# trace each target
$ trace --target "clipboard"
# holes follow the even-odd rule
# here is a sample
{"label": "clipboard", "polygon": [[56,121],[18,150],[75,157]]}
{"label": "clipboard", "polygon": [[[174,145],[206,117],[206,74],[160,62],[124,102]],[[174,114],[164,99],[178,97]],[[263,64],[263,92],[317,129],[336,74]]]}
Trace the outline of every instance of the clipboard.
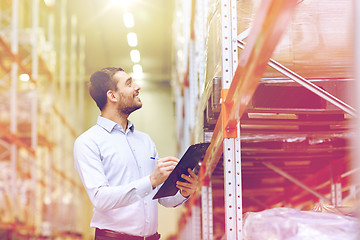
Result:
{"label": "clipboard", "polygon": [[184,182],[187,181],[180,176],[183,174],[189,175],[187,169],[189,168],[196,172],[196,168],[200,168],[199,164],[203,159],[205,155],[207,149],[210,143],[200,143],[189,146],[189,147],[182,157],[179,162],[174,169],[170,174],[158,191],[154,196],[153,199],[156,199],[175,195],[179,189],[175,186],[177,181],[182,181]]}

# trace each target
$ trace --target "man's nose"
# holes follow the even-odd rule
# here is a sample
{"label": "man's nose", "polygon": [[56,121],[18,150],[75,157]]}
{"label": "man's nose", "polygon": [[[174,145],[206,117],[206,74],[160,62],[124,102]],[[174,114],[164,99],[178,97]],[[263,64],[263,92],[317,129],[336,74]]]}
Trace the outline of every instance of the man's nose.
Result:
{"label": "man's nose", "polygon": [[135,90],[138,91],[142,88],[136,83],[134,83]]}

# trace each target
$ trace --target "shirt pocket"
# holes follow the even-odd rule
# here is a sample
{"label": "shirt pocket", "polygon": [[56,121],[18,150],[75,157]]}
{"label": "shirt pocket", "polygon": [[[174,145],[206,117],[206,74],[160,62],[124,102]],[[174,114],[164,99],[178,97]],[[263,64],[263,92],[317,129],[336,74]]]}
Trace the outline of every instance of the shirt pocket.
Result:
{"label": "shirt pocket", "polygon": [[104,169],[104,172],[111,186],[116,186],[126,184],[134,180],[138,174],[138,172],[135,160],[133,158],[132,153],[128,149],[124,148],[119,149],[118,147],[113,144],[110,144],[102,149],[102,153],[103,157],[102,161]]}

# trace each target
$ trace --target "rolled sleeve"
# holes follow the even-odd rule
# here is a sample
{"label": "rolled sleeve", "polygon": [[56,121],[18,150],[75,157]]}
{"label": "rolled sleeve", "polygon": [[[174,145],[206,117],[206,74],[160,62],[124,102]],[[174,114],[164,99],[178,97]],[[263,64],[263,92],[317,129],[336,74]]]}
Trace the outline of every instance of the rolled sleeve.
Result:
{"label": "rolled sleeve", "polygon": [[136,186],[139,196],[143,198],[144,197],[148,196],[152,191],[153,190],[152,187],[149,176],[147,176],[142,178],[137,181],[137,188]]}

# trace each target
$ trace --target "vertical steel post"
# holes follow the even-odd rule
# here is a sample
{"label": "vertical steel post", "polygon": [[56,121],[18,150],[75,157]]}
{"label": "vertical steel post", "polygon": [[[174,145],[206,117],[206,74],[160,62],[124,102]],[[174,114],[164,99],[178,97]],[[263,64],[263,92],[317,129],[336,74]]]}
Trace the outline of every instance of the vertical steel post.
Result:
{"label": "vertical steel post", "polygon": [[202,239],[204,240],[208,240],[213,239],[212,222],[212,198],[211,187],[209,186],[202,186],[201,189],[202,192],[201,197],[202,197],[201,201],[202,207]]}
{"label": "vertical steel post", "polygon": [[[236,212],[236,239],[242,240],[242,187],[241,164],[241,155],[240,132],[240,121],[237,124],[237,136],[234,140],[234,157],[235,173],[234,171],[235,179],[235,188],[236,198],[235,202]],[[233,76],[238,65],[238,58],[237,35],[237,0],[231,0],[231,10],[230,8],[231,16],[231,41],[232,61],[231,65],[233,70],[232,75]]]}
{"label": "vertical steel post", "polygon": [[337,206],[341,206],[342,202],[342,190],[341,183],[336,181],[333,181],[332,179],[331,188],[331,201],[332,205]]}
{"label": "vertical steel post", "polygon": [[196,215],[195,213],[196,219],[196,232],[195,239],[201,239],[201,210],[200,205],[196,205],[198,206],[195,206],[195,211]]}
{"label": "vertical steel post", "polygon": [[[54,6],[52,6],[47,9],[49,9],[48,24],[48,41],[50,44],[53,49],[54,47],[55,36],[54,27],[55,21],[54,10]],[[52,68],[51,70],[53,70]]]}
{"label": "vertical steel post", "polygon": [[191,210],[192,214],[192,239],[195,240],[201,239],[201,223],[200,214],[200,210],[199,206],[195,206],[197,205],[193,206],[192,206]]}
{"label": "vertical steel post", "polygon": [[232,60],[232,69],[233,67],[232,77],[235,73],[236,69],[238,65],[238,56],[237,37],[237,0],[231,0],[231,10],[230,8],[231,14],[231,34]]}
{"label": "vertical steel post", "polygon": [[202,216],[202,238],[203,240],[207,240],[209,239],[208,228],[208,192],[207,190],[208,186],[201,186],[201,198]]}
{"label": "vertical steel post", "polygon": [[[38,80],[39,72],[38,65],[39,67],[38,54],[38,37],[39,15],[39,0],[33,0],[32,13],[32,68],[32,72],[31,77],[36,81]],[[36,151],[37,143],[37,99],[37,92],[38,91],[34,90],[34,95],[32,99],[33,109],[32,107],[31,130],[31,147]]]}
{"label": "vertical steel post", "polygon": [[[32,72],[31,76],[35,82],[37,82],[39,73],[38,60],[38,38],[39,16],[39,0],[32,0],[32,7]],[[38,165],[38,161],[42,159],[39,159],[35,154],[32,169],[32,180],[34,188],[34,195],[31,201],[32,209],[34,213],[34,225],[38,226],[37,222],[36,213],[43,211],[38,211],[42,205],[42,198],[38,191],[38,186],[37,178],[38,170],[37,172]],[[37,147],[38,143],[37,138],[37,133],[38,129],[37,129],[38,95],[38,90],[34,88],[31,103],[31,148],[36,152]],[[40,220],[44,217],[40,214]]]}
{"label": "vertical steel post", "polygon": [[[70,108],[71,124],[75,124],[77,122],[76,95],[77,67],[76,63],[77,59],[77,55],[78,55],[76,50],[77,46],[77,19],[75,15],[72,15],[70,21],[71,34],[70,37],[70,52],[69,56],[70,64],[70,70],[69,68],[70,77],[69,82],[70,80]],[[74,125],[71,126],[74,127]]]}
{"label": "vertical steel post", "polygon": [[212,184],[210,179],[208,190],[207,188],[208,194],[207,198],[208,200],[208,228],[209,240],[213,240],[214,239],[213,236],[213,201],[212,188]]}
{"label": "vertical steel post", "polygon": [[78,55],[79,53],[78,62],[78,81],[79,87],[78,85],[79,90],[78,97],[78,108],[77,106],[78,112],[78,129],[79,129],[81,133],[83,129],[84,115],[84,106],[85,86],[85,80],[84,82],[85,74],[85,36],[80,34],[79,39],[79,43],[78,48],[79,50]]}
{"label": "vertical steel post", "polygon": [[[74,15],[72,15],[70,21],[71,34],[70,37],[70,52],[69,56],[70,60],[70,79],[69,77],[70,85],[70,116],[71,126],[77,131],[76,124],[78,120],[77,116],[76,101],[76,96],[77,90],[76,92],[77,83],[76,85],[77,79],[77,65],[76,63],[78,54],[77,53],[77,43],[78,39],[77,34],[77,17]],[[68,203],[70,211],[73,216],[71,217],[72,221],[69,221],[69,226],[68,230],[76,232],[75,231],[77,223],[76,218],[76,210],[77,206],[76,201],[72,201]],[[75,175],[75,171],[72,163],[71,158],[67,161],[66,172],[71,173],[72,171]],[[69,188],[68,190],[72,197],[76,197],[77,189],[71,186],[71,183],[69,183]]]}
{"label": "vertical steel post", "polygon": [[187,148],[191,143],[190,128],[191,130],[190,125],[191,125],[189,117],[191,114],[190,103],[189,98],[190,100],[190,92],[189,87],[184,87],[184,94],[183,98],[184,104],[184,109],[185,115],[183,123],[184,128],[183,129],[183,143],[181,151],[183,153],[185,152]]}
{"label": "vertical steel post", "polygon": [[[238,59],[237,52],[237,45],[236,8],[236,1],[230,0],[221,0],[221,26],[222,32],[221,36],[222,58],[222,89],[229,89],[237,64]],[[237,239],[238,228],[237,223],[237,199],[236,188],[237,184],[236,179],[236,160],[240,158],[237,155],[235,144],[235,139],[225,137],[223,143],[224,182],[225,214],[225,225],[226,239],[230,240]]]}
{"label": "vertical steel post", "polygon": [[[355,80],[356,86],[355,90],[353,93],[355,100],[356,111],[360,112],[360,95],[359,97],[360,89],[360,43],[359,45],[360,37],[360,2],[357,0],[353,0],[354,10],[353,14],[354,16],[354,37],[353,42],[354,46],[354,54],[355,58],[354,63]],[[360,118],[356,116],[355,121],[356,121],[355,128],[355,138],[353,142],[354,156],[353,161],[353,165],[354,169],[360,168],[360,151],[359,147],[360,141]],[[360,181],[360,175],[358,171],[354,180],[358,184]],[[358,204],[360,201],[359,197],[357,197]],[[360,209],[358,209],[358,213],[360,213]]]}
{"label": "vertical steel post", "polygon": [[235,164],[235,158],[234,151],[235,147],[233,138],[224,138],[224,155],[223,159],[224,163],[224,181],[225,213],[225,221],[226,239],[229,240],[237,239],[236,234],[237,236],[236,215],[236,197]]}
{"label": "vertical steel post", "polygon": [[198,83],[199,91],[199,97],[203,94],[206,80],[205,78],[206,74],[205,63],[206,59],[205,54],[205,40],[207,29],[207,22],[208,4],[208,0],[198,0],[197,2],[196,0],[197,8],[196,6],[197,14],[198,31],[196,31],[196,40],[197,44],[196,49],[198,49],[198,65],[199,85]]}
{"label": "vertical steel post", "polygon": [[[17,134],[17,124],[18,104],[17,97],[18,75],[18,68],[19,68],[17,60],[18,56],[18,18],[19,0],[13,0],[12,3],[11,29],[11,52],[15,57],[11,65],[11,77],[10,100],[10,130],[13,134]],[[11,187],[11,198],[13,210],[13,221],[17,218],[18,211],[16,207],[14,207],[17,201],[17,155],[17,148],[16,144],[12,143],[10,148],[11,158]]]}
{"label": "vertical steel post", "polygon": [[338,169],[341,167],[339,162],[335,160],[334,160],[330,162],[331,168],[331,201],[334,206],[341,206],[342,202],[342,189],[341,178],[342,180],[341,173]]}
{"label": "vertical steel post", "polygon": [[237,125],[237,137],[235,140],[235,175],[235,181],[236,187],[235,185],[236,193],[236,214],[237,234],[237,239],[243,239],[242,228],[243,224],[242,213],[243,215],[242,206],[242,182],[241,161],[241,149],[240,128],[240,122],[238,122]]}
{"label": "vertical steel post", "polygon": [[196,65],[196,50],[195,46],[196,44],[194,39],[190,39],[189,56],[189,77],[188,75],[189,83],[189,98],[186,100],[189,101],[189,112],[188,110],[189,116],[188,114],[189,122],[189,131],[191,131],[195,126],[195,106],[197,98],[197,91],[198,77]]}
{"label": "vertical steel post", "polygon": [[[49,234],[52,235],[54,227],[54,223],[52,219],[55,212],[53,206],[55,205],[54,202],[53,190],[56,185],[56,183],[53,170],[56,165],[54,156],[54,151],[52,147],[48,152],[48,159],[49,163],[48,174],[48,186],[46,192],[46,198],[48,202],[48,209],[46,218],[49,222]],[[55,34],[54,27],[55,21],[54,10],[54,6],[49,7],[48,26],[48,40],[53,50],[55,47]],[[53,106],[54,102],[54,99],[56,83],[54,77],[49,90],[50,94],[50,106]],[[51,122],[49,127],[56,130],[56,120],[54,116],[50,118]],[[54,66],[56,66],[56,57],[55,59],[54,65],[50,66],[49,67],[53,75],[55,71]],[[51,131],[51,139],[56,139],[56,132]]]}
{"label": "vertical steel post", "polygon": [[[60,50],[59,59],[59,67],[60,89],[60,103],[59,110],[61,114],[66,114],[66,87],[67,75],[66,77],[67,69],[67,34],[67,0],[61,0],[60,5],[60,45],[59,52]],[[64,184],[64,179],[60,175],[58,185],[60,189],[59,203],[64,210],[59,212],[60,216],[59,215],[60,222],[56,224],[58,224],[58,229],[56,230],[63,231],[66,229],[65,223],[67,208],[65,205],[67,190],[67,184]],[[57,130],[60,136],[59,140],[59,159],[58,164],[59,168],[62,172],[66,172],[66,164],[62,161],[66,160],[66,141],[64,141],[66,136],[66,132],[60,127],[62,125],[61,121]]]}
{"label": "vertical steel post", "polygon": [[221,37],[222,59],[222,88],[225,89],[229,89],[233,75],[232,54],[232,36],[231,7],[231,0],[221,0]]}
{"label": "vertical steel post", "polygon": [[[77,70],[78,76],[77,75],[78,82],[77,80],[78,86],[78,99],[77,103],[78,121],[77,128],[81,133],[83,130],[84,123],[83,125],[84,118],[84,105],[85,83],[84,79],[85,75],[85,38],[83,35],[79,35],[78,48],[78,55],[79,55],[77,60],[78,72]],[[77,189],[77,196],[76,198],[78,203],[76,207],[77,208],[77,212],[76,221],[78,222],[82,222],[85,220],[83,216],[83,212],[85,209],[83,206],[83,197],[82,192],[78,187]]]}
{"label": "vertical steel post", "polygon": [[[205,39],[207,35],[207,22],[208,8],[209,0],[198,0],[196,9],[197,11],[197,17],[199,29],[196,33],[196,38],[198,45],[199,53],[198,60],[199,86],[199,95],[201,96],[203,93],[205,88],[206,74],[206,62],[205,50],[206,44]],[[213,230],[212,201],[211,180],[209,180],[206,186],[201,186],[201,198],[202,234],[202,240],[208,240],[213,239]],[[203,135],[203,141],[205,138]]]}

